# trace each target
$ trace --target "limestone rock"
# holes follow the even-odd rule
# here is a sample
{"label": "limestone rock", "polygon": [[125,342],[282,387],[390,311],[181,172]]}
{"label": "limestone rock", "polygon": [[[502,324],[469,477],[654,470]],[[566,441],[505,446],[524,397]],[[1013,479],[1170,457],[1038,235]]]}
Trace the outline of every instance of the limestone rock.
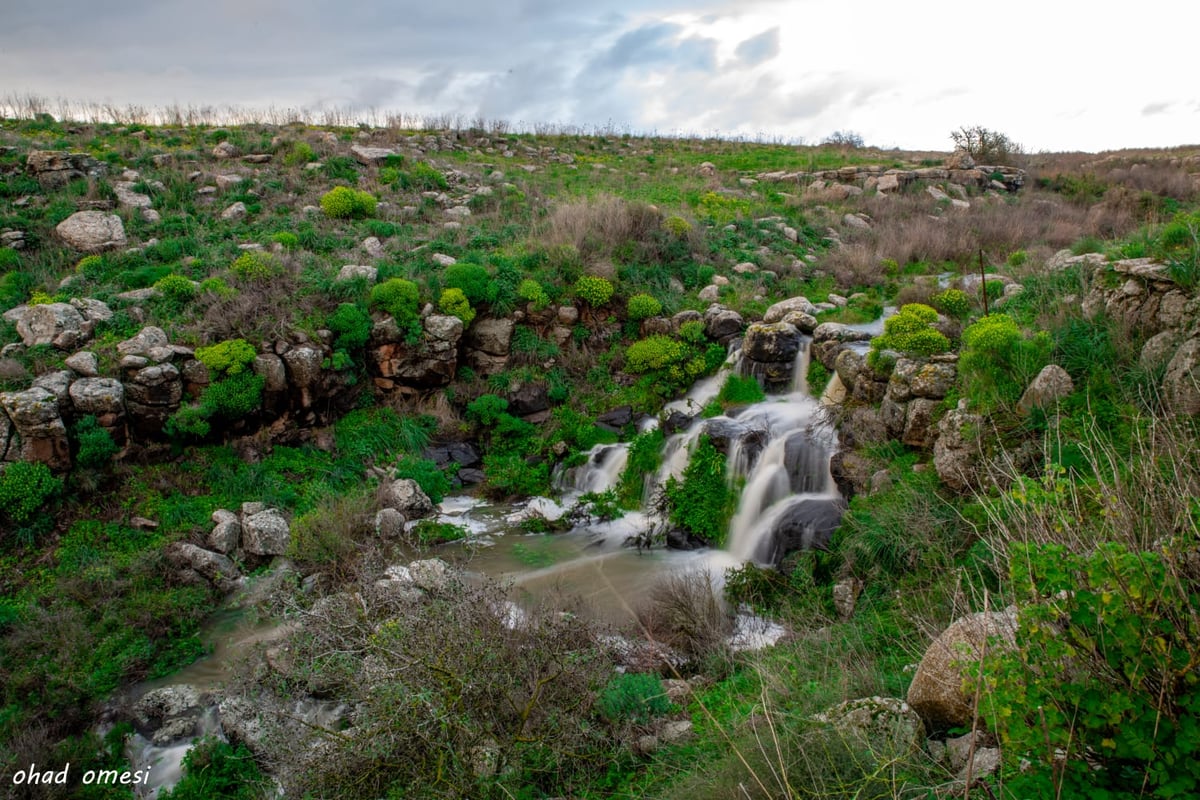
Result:
{"label": "limestone rock", "polygon": [[76,380],[70,385],[69,394],[77,416],[94,415],[101,426],[119,434],[113,438],[119,443],[124,440],[123,423],[125,412],[124,401],[125,389],[122,383],[114,378],[83,378]]}
{"label": "limestone rock", "polygon": [[833,586],[832,590],[834,605],[840,619],[847,620],[852,617],[856,606],[857,600],[863,589],[863,582],[857,578],[851,577],[839,582]]}
{"label": "limestone rock", "polygon": [[311,344],[304,344],[290,349],[282,355],[290,385],[294,388],[300,390],[300,406],[307,409],[313,404],[322,380],[322,364],[324,360],[324,352],[318,347]]}
{"label": "limestone rock", "polygon": [[697,298],[703,302],[716,302],[719,298],[719,287],[711,284],[701,289]]}
{"label": "limestone rock", "polygon": [[337,281],[347,281],[357,279],[365,279],[368,284],[372,284],[376,282],[378,273],[377,267],[366,265],[345,265],[340,268],[337,277]]}
{"label": "limestone rock", "polygon": [[230,559],[223,555],[209,551],[187,542],[175,542],[168,546],[164,552],[168,562],[179,569],[189,569],[198,574],[220,591],[226,592],[234,589],[241,574]]}
{"label": "limestone rock", "polygon": [[227,555],[237,549],[241,539],[242,528],[240,523],[234,518],[218,522],[207,538],[207,545],[215,552]]}
{"label": "limestone rock", "polygon": [[440,559],[428,559],[410,563],[407,568],[413,584],[423,590],[432,592],[443,591],[450,585],[453,576],[447,564]]}
{"label": "limestone rock", "polygon": [[971,696],[963,689],[966,676],[965,665],[977,662],[983,650],[1015,645],[1016,619],[1015,608],[998,612],[981,612],[963,617],[955,621],[930,645],[919,664],[908,692],[908,704],[932,727],[938,729],[971,724],[973,717]]}
{"label": "limestone rock", "polygon": [[409,479],[399,479],[389,484],[383,492],[381,500],[381,507],[394,509],[410,520],[423,518],[433,513],[434,509],[433,504],[415,480]]}
{"label": "limestone rock", "polygon": [[505,318],[492,318],[488,317],[475,320],[465,338],[467,363],[482,374],[489,375],[504,369],[508,360],[512,336],[515,325],[513,320]]}
{"label": "limestone rock", "polygon": [[277,509],[266,509],[257,513],[245,516],[242,520],[242,538],[243,546],[247,553],[265,556],[286,555],[290,541],[290,528],[287,521]]}
{"label": "limestone rock", "polygon": [[1163,394],[1166,408],[1170,413],[1194,416],[1200,415],[1200,338],[1190,338],[1179,347],[1169,362],[1163,381]]}
{"label": "limestone rock", "polygon": [[350,150],[355,159],[366,166],[370,166],[382,164],[388,157],[396,155],[395,151],[387,148],[363,146],[355,144],[351,146]]}
{"label": "limestone rock", "polygon": [[71,466],[69,445],[65,425],[60,415],[59,403],[55,393],[41,387],[34,387],[24,391],[0,393],[0,403],[11,422],[12,427],[19,438],[19,446],[14,443],[9,445],[8,458],[16,460],[35,461],[44,463],[52,469],[65,470]]}
{"label": "limestone rock", "polygon": [[83,317],[76,308],[67,303],[49,303],[29,307],[21,316],[17,323],[17,330],[26,346],[52,345],[58,349],[67,350],[74,349],[88,337],[85,331]]}
{"label": "limestone rock", "polygon": [[158,353],[163,349],[169,347],[169,341],[165,332],[157,326],[146,326],[135,336],[117,344],[117,350],[120,355],[133,355],[148,356],[152,353]]}
{"label": "limestone rock", "polygon": [[897,698],[883,697],[871,697],[846,701],[815,716],[817,720],[832,725],[844,736],[868,748],[877,755],[907,755],[920,749],[925,738],[925,729],[920,718],[908,704]]}
{"label": "limestone rock", "polygon": [[64,364],[78,374],[84,377],[94,377],[98,375],[98,361],[97,357],[94,353],[87,351],[80,351],[70,356],[64,360]]}
{"label": "limestone rock", "polygon": [[374,528],[377,535],[385,539],[393,539],[402,536],[404,532],[404,527],[407,520],[403,514],[394,508],[384,508],[377,512],[374,519]]}
{"label": "limestone rock", "polygon": [[1074,384],[1069,374],[1061,367],[1055,364],[1049,364],[1042,369],[1025,390],[1018,403],[1018,411],[1022,414],[1029,414],[1034,408],[1045,408],[1053,405],[1070,395],[1074,390]]}
{"label": "limestone rock", "polygon": [[725,344],[742,334],[745,324],[741,315],[737,312],[720,305],[712,304],[705,312],[703,317],[706,334],[711,338]]}
{"label": "limestone rock", "polygon": [[75,212],[56,227],[57,234],[68,246],[84,252],[97,253],[126,246],[127,241],[122,221],[117,215],[93,210]]}
{"label": "limestone rock", "polygon": [[786,322],[754,323],[747,328],[742,348],[743,355],[756,361],[793,363],[801,346],[801,336],[796,327]]}
{"label": "limestone rock", "polygon": [[248,209],[244,202],[240,201],[236,201],[224,209],[220,214],[220,218],[224,220],[231,220],[243,218],[248,214]]}
{"label": "limestone rock", "polygon": [[983,417],[965,411],[965,402],[960,402],[959,407],[947,413],[938,424],[939,434],[934,444],[934,466],[942,483],[957,491],[966,491],[980,484],[983,455],[980,448],[979,438]]}

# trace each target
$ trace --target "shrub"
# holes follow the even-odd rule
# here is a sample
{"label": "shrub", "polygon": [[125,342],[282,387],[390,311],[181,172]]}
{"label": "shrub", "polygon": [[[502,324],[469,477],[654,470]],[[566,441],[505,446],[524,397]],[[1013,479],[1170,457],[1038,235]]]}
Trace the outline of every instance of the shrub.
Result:
{"label": "shrub", "polygon": [[343,186],[336,186],[320,198],[320,205],[326,216],[336,219],[351,219],[366,218],[372,216],[375,212],[377,202],[376,198],[367,192],[353,189]]}
{"label": "shrub", "polygon": [[628,509],[636,509],[642,504],[646,476],[656,474],[661,462],[661,452],[664,441],[664,434],[660,427],[637,435],[629,444],[626,466],[622,472],[617,487],[617,498],[622,507]]}
{"label": "shrub", "polygon": [[692,229],[692,225],[685,219],[677,215],[673,215],[666,218],[663,222],[663,229],[672,236],[679,238],[684,238]]}
{"label": "shrub", "polygon": [[295,166],[309,163],[315,159],[315,154],[311,146],[304,142],[297,142],[284,157],[283,162],[286,166]]}
{"label": "shrub", "polygon": [[288,556],[306,564],[334,564],[358,551],[358,540],[370,532],[370,498],[364,492],[352,492],[345,494],[332,494],[321,497],[316,506],[298,517],[291,524],[292,535],[288,548]]}
{"label": "shrub", "polygon": [[0,247],[0,271],[4,271],[20,267],[20,258],[16,250],[10,247]]}
{"label": "shrub", "polygon": [[430,191],[444,190],[449,187],[448,181],[440,171],[425,162],[418,162],[405,174],[400,174],[402,188]]}
{"label": "shrub", "polygon": [[335,437],[339,454],[350,461],[384,463],[404,455],[420,453],[428,444],[437,422],[430,416],[399,416],[392,408],[382,407],[356,410],[344,415],[335,425]]}
{"label": "shrub", "polygon": [[357,182],[359,166],[355,159],[347,156],[332,156],[325,159],[321,170],[325,176],[334,181],[342,181],[348,183]]}
{"label": "shrub", "polygon": [[439,309],[442,313],[459,318],[468,327],[476,315],[463,291],[457,288],[448,288],[443,290],[438,302]]}
{"label": "shrub", "polygon": [[100,425],[94,415],[86,415],[74,425],[74,433],[78,448],[75,464],[86,469],[97,469],[106,466],[120,450],[107,430]]}
{"label": "shrub", "polygon": [[369,315],[358,306],[351,303],[341,303],[326,321],[327,326],[336,336],[334,344],[336,348],[352,351],[364,347],[368,342],[372,327],[372,321]]}
{"label": "shrub", "polygon": [[411,479],[417,482],[423,491],[434,504],[440,503],[451,488],[450,476],[457,473],[457,464],[443,470],[433,460],[406,455],[397,462],[392,476],[396,479]]}
{"label": "shrub", "polygon": [[602,717],[611,723],[631,722],[637,724],[647,724],[653,717],[665,715],[671,711],[672,706],[661,680],[657,675],[642,673],[622,673],[614,676],[601,691],[597,699],[597,708]]}
{"label": "shrub", "polygon": [[476,264],[463,262],[450,265],[442,271],[442,281],[445,287],[461,290],[466,299],[474,306],[487,301],[491,276],[486,268]]}
{"label": "shrub", "polygon": [[722,406],[747,405],[760,402],[765,399],[765,394],[757,379],[730,374],[718,393],[717,399]]}
{"label": "shrub", "polygon": [[703,323],[697,320],[691,320],[680,325],[677,333],[681,340],[693,344],[700,344],[706,340],[706,336]]}
{"label": "shrub", "polygon": [[213,372],[225,375],[234,375],[244,372],[253,362],[257,355],[255,348],[243,339],[234,339],[221,342],[212,346],[197,348],[195,352],[196,358]]}
{"label": "shrub", "polygon": [[634,343],[627,348],[625,358],[625,371],[632,374],[637,374],[663,369],[681,362],[688,356],[688,348],[683,344],[665,335],[655,335]]}
{"label": "shrub", "polygon": [[535,280],[526,278],[522,280],[517,288],[517,296],[521,299],[533,304],[534,310],[542,310],[551,303],[549,297],[540,284]]}
{"label": "shrub", "polygon": [[264,382],[263,378],[250,372],[240,372],[210,384],[204,391],[201,397],[201,407],[209,417],[218,416],[230,420],[237,420],[250,414],[257,409],[261,401]]}
{"label": "shrub", "polygon": [[229,286],[225,281],[218,277],[210,277],[200,282],[198,289],[199,293],[212,295],[219,298],[227,298],[236,294],[236,290]]}
{"label": "shrub", "polygon": [[455,524],[428,519],[423,519],[413,527],[413,533],[418,543],[423,546],[431,546],[459,540],[466,538],[469,533],[464,527]]}
{"label": "shrub", "polygon": [[598,308],[608,303],[614,293],[614,288],[611,282],[600,276],[583,275],[577,280],[574,287],[574,293],[581,300],[594,308]]}
{"label": "shrub", "polygon": [[61,491],[63,484],[62,479],[54,477],[47,466],[40,462],[27,462],[22,461],[8,464],[0,474],[0,515],[7,516],[10,521],[20,524],[25,522],[39,509],[55,495]]}
{"label": "shrub", "polygon": [[500,417],[507,410],[508,404],[507,400],[494,394],[484,394],[467,404],[466,417],[480,426],[489,427],[497,423]]}
{"label": "shrub", "polygon": [[195,297],[196,288],[191,280],[181,275],[173,274],[159,279],[154,285],[162,294],[167,303],[177,308],[183,307]]}
{"label": "shrub", "polygon": [[669,519],[673,525],[713,547],[721,547],[725,539],[729,523],[736,505],[737,496],[726,480],[726,459],[707,436],[702,435],[680,480],[669,478],[664,493],[669,509]]}
{"label": "shrub", "polygon": [[956,289],[947,289],[931,297],[931,301],[934,307],[948,316],[960,319],[967,317],[971,309],[971,302],[964,291]]}
{"label": "shrub", "polygon": [[990,165],[1000,165],[1011,164],[1022,152],[1021,146],[1002,133],[980,126],[964,126],[950,134],[952,140],[956,148],[966,151],[979,163]]}
{"label": "shrub", "polygon": [[631,320],[638,321],[659,315],[662,311],[662,303],[649,294],[637,294],[630,297],[627,303],[627,315]]}
{"label": "shrub", "polygon": [[406,279],[392,278],[373,287],[370,293],[370,304],[388,313],[394,318],[400,329],[408,332],[410,339],[415,340],[420,334],[419,301],[419,290],[416,284]]}
{"label": "shrub", "polygon": [[267,280],[283,273],[283,265],[276,257],[266,252],[255,250],[249,250],[244,252],[231,264],[230,269],[234,275],[244,280],[257,281]]}
{"label": "shrub", "polygon": [[879,364],[879,354],[884,350],[893,350],[910,355],[927,356],[950,351],[951,343],[945,335],[929,326],[938,319],[937,311],[929,306],[917,303],[911,303],[901,307],[898,313],[884,322],[884,334],[873,339],[869,362],[873,367]]}
{"label": "shrub", "polygon": [[483,467],[486,477],[486,489],[491,496],[500,498],[513,497],[526,497],[545,494],[550,489],[549,474],[549,465],[545,462],[529,464],[523,456],[513,453],[489,453],[483,460]]}
{"label": "shrub", "polygon": [[158,796],[162,800],[206,800],[219,797],[228,800],[262,800],[273,795],[270,781],[264,776],[254,758],[244,744],[233,745],[211,737],[200,740],[183,758],[184,775],[173,788],[161,791]]}
{"label": "shrub", "polygon": [[1014,320],[1004,314],[993,314],[982,318],[963,331],[963,347],[959,361],[959,374],[966,393],[975,407],[984,411],[991,411],[1003,408],[1012,409],[1033,377],[1048,363],[1053,344],[1048,334],[1041,332],[1030,338],[1024,336]]}
{"label": "shrub", "polygon": [[285,249],[290,250],[297,249],[300,245],[299,237],[294,233],[287,231],[273,233],[270,238],[272,242],[278,244]]}

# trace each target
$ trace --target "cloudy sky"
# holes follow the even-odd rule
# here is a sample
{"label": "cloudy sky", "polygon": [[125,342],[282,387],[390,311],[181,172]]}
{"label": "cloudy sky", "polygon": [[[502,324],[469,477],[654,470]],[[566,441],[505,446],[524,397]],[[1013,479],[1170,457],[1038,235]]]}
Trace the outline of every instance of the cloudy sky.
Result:
{"label": "cloudy sky", "polygon": [[1190,0],[1143,0],[1135,5],[1054,0],[1008,0],[981,4],[938,0],[586,0],[207,0],[0,0],[0,93],[33,93],[47,98],[149,106],[189,105],[393,111],[419,115],[449,113],[529,125],[546,122],[644,132],[767,136],[816,142],[836,130],[854,130],[872,145],[949,150],[951,129],[975,123],[1003,131],[1030,150],[1087,150],[1200,143],[1200,84],[1196,81],[1194,34],[1200,11]]}

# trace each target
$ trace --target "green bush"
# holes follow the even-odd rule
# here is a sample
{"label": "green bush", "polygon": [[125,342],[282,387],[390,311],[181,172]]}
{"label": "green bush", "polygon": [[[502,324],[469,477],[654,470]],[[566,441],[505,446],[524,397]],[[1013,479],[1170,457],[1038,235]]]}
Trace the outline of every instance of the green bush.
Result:
{"label": "green bush", "polygon": [[663,229],[671,235],[677,238],[684,238],[692,229],[691,224],[685,219],[677,215],[673,215],[666,218],[663,222]]}
{"label": "green bush", "polygon": [[320,205],[326,216],[336,219],[357,219],[370,217],[375,213],[377,201],[375,197],[367,192],[353,189],[343,186],[336,186],[320,198]]}
{"label": "green bush", "polygon": [[703,323],[698,320],[691,320],[680,325],[677,333],[680,339],[685,342],[693,344],[700,344],[706,340],[706,336]]}
{"label": "green bush", "polygon": [[633,343],[626,349],[624,370],[631,374],[639,374],[655,370],[661,370],[681,362],[688,357],[688,348],[682,343],[664,335],[655,335]]}
{"label": "green bush", "polygon": [[414,282],[400,278],[392,278],[373,287],[370,293],[370,303],[372,307],[379,308],[392,316],[401,330],[407,332],[410,339],[414,341],[420,336],[419,297],[419,288]]}
{"label": "green bush", "polygon": [[404,457],[397,462],[393,475],[397,479],[411,479],[417,482],[423,491],[434,504],[440,503],[451,489],[450,476],[456,473],[457,467],[447,470],[440,469],[434,461],[409,455]]}
{"label": "green bush", "polygon": [[292,147],[290,151],[284,156],[283,163],[287,166],[295,166],[309,163],[317,158],[311,146],[304,142],[297,142]]}
{"label": "green bush", "polygon": [[359,165],[354,158],[347,156],[332,156],[325,159],[321,171],[328,178],[333,181],[341,181],[347,183],[354,183],[358,180]]}
{"label": "green bush", "polygon": [[508,404],[507,400],[494,394],[484,394],[469,403],[466,409],[466,415],[469,420],[487,428],[494,425],[507,410]]}
{"label": "green bush", "polygon": [[442,313],[459,318],[468,327],[476,315],[463,291],[457,288],[448,288],[443,290],[438,302],[438,308]]}
{"label": "green bush", "polygon": [[879,354],[884,350],[892,350],[905,354],[920,356],[926,356],[947,352],[952,348],[948,337],[929,326],[939,318],[936,309],[926,305],[913,303],[902,306],[897,314],[887,319],[884,324],[884,334],[873,339],[868,361],[873,367],[879,364]]}
{"label": "green bush", "polygon": [[300,242],[299,238],[296,234],[289,231],[281,231],[273,234],[270,238],[272,242],[278,244],[285,249],[290,250],[296,249],[300,246]]}
{"label": "green bush", "polygon": [[614,290],[612,283],[603,277],[587,275],[583,275],[575,282],[574,293],[579,299],[595,309],[606,305],[612,297]]}
{"label": "green bush", "polygon": [[414,526],[413,533],[418,543],[423,546],[431,546],[460,540],[466,538],[469,532],[461,526],[452,523],[442,522],[430,519],[423,519]]}
{"label": "green bush", "polygon": [[526,278],[522,280],[518,286],[516,292],[519,298],[533,304],[534,310],[540,311],[549,305],[550,301],[549,297],[541,285],[535,280]]}
{"label": "green bush", "polygon": [[78,446],[78,450],[75,461],[78,466],[88,469],[98,469],[108,465],[120,449],[113,440],[111,434],[99,424],[94,415],[87,415],[74,424],[74,436]]}
{"label": "green bush", "polygon": [[401,186],[406,189],[414,189],[428,191],[444,190],[449,188],[449,183],[443,174],[435,168],[425,162],[418,162],[406,173],[402,173],[400,177]]}
{"label": "green bush", "polygon": [[645,486],[645,476],[656,474],[661,462],[661,452],[664,441],[664,434],[660,427],[635,436],[629,445],[626,466],[622,472],[617,487],[617,498],[622,507],[628,509],[636,509],[642,505]]}
{"label": "green bush", "polygon": [[264,281],[282,274],[283,270],[283,265],[276,257],[263,251],[255,250],[249,250],[242,253],[230,266],[230,271],[236,276],[244,280],[253,281]]}
{"label": "green bush", "polygon": [[366,345],[369,339],[372,327],[372,321],[369,315],[357,305],[350,303],[341,303],[337,308],[334,313],[329,316],[326,323],[328,327],[336,336],[334,343],[335,348],[353,351],[361,348]]}
{"label": "green bush", "polygon": [[737,496],[726,480],[726,460],[707,436],[702,435],[683,474],[682,481],[669,478],[664,493],[668,505],[670,522],[682,530],[698,538],[714,548],[723,546],[729,523],[736,506]]}
{"label": "green bush", "polygon": [[630,320],[638,321],[657,316],[662,313],[662,303],[649,294],[637,294],[630,297],[627,303],[627,314]]}
{"label": "green bush", "polygon": [[211,737],[200,740],[185,756],[183,761],[184,776],[173,788],[161,791],[158,796],[160,800],[211,800],[216,797],[225,800],[262,800],[272,796],[271,783],[263,774],[253,756],[244,744],[233,745]]}
{"label": "green bush", "polygon": [[4,274],[0,279],[0,309],[8,309],[23,303],[28,296],[33,284],[33,279],[28,273],[15,271]]}
{"label": "green bush", "polygon": [[731,373],[718,393],[717,399],[722,406],[747,405],[762,402],[765,398],[765,393],[755,378],[739,376]]}
{"label": "green bush", "polygon": [[486,268],[476,264],[464,262],[459,262],[446,267],[442,273],[442,282],[445,287],[461,290],[468,301],[475,306],[487,301],[492,278]]}
{"label": "green bush", "polygon": [[1014,320],[1004,314],[993,314],[982,318],[964,330],[962,339],[963,345],[959,361],[959,375],[966,394],[974,407],[986,412],[1004,408],[1013,409],[1031,380],[1048,363],[1053,344],[1049,335],[1043,331],[1027,339]]}
{"label": "green bush", "polygon": [[253,363],[257,355],[255,348],[244,339],[232,339],[207,347],[196,348],[195,357],[213,373],[224,375],[235,375],[246,371]]}
{"label": "green bush", "polygon": [[200,282],[198,289],[199,293],[212,295],[219,298],[225,298],[230,297],[237,293],[236,290],[229,286],[225,281],[218,277],[210,277]]}
{"label": "green bush", "polygon": [[154,285],[162,294],[167,303],[176,308],[181,308],[191,301],[196,295],[196,288],[192,281],[182,275],[172,274],[159,279]]}
{"label": "green bush", "polygon": [[218,416],[230,420],[236,420],[255,412],[261,403],[264,380],[261,376],[248,372],[241,372],[211,383],[204,391],[201,397],[201,408],[206,409],[209,416]]}
{"label": "green bush", "polygon": [[10,247],[2,247],[0,250],[0,271],[4,271],[20,267],[20,258],[16,250]]}
{"label": "green bush", "polygon": [[6,516],[10,521],[18,524],[26,522],[39,509],[54,496],[61,492],[63,484],[62,480],[53,476],[47,466],[40,462],[27,462],[22,461],[8,464],[0,474],[0,515]]}
{"label": "green bush", "polygon": [[948,316],[959,319],[963,319],[969,315],[971,308],[970,300],[964,291],[956,289],[947,289],[931,297],[931,302],[935,308]]}
{"label": "green bush", "polygon": [[529,464],[523,456],[513,453],[490,453],[483,458],[483,469],[486,476],[486,489],[491,496],[500,498],[513,497],[526,497],[545,494],[550,488],[548,463],[544,462]]}
{"label": "green bush", "polygon": [[600,692],[597,702],[597,708],[603,718],[612,723],[631,722],[637,724],[646,724],[654,717],[665,715],[673,709],[660,678],[656,675],[644,673],[623,673],[614,676]]}

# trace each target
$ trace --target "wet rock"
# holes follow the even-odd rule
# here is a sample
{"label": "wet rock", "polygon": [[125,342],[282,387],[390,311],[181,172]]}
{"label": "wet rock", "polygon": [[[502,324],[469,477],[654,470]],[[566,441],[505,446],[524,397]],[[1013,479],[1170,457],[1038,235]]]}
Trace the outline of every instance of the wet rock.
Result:
{"label": "wet rock", "polygon": [[481,461],[481,457],[477,448],[469,442],[453,442],[428,448],[421,454],[424,458],[434,461],[439,469],[445,469],[452,464],[457,464],[461,467],[470,467],[478,465]]}
{"label": "wet rock", "polygon": [[801,345],[801,334],[795,326],[786,322],[754,323],[747,328],[743,342],[742,352],[745,357],[762,362],[794,362]]}
{"label": "wet rock", "polygon": [[[908,692],[907,702],[934,730],[970,724],[973,718],[972,698],[964,691],[965,665],[976,663],[983,648],[1015,646],[1016,616],[1015,608],[999,612],[982,612],[962,617],[949,626],[929,647],[920,662]],[[989,639],[997,640],[998,644],[989,644]]]}
{"label": "wet rock", "polygon": [[600,415],[596,418],[596,423],[607,430],[618,432],[631,423],[633,418],[632,407],[625,405],[610,410]]}
{"label": "wet rock", "polygon": [[833,532],[839,524],[846,505],[842,498],[807,497],[792,503],[773,524],[770,540],[764,543],[764,552],[754,554],[754,560],[778,564],[787,553],[799,550],[822,549],[827,547]]}

